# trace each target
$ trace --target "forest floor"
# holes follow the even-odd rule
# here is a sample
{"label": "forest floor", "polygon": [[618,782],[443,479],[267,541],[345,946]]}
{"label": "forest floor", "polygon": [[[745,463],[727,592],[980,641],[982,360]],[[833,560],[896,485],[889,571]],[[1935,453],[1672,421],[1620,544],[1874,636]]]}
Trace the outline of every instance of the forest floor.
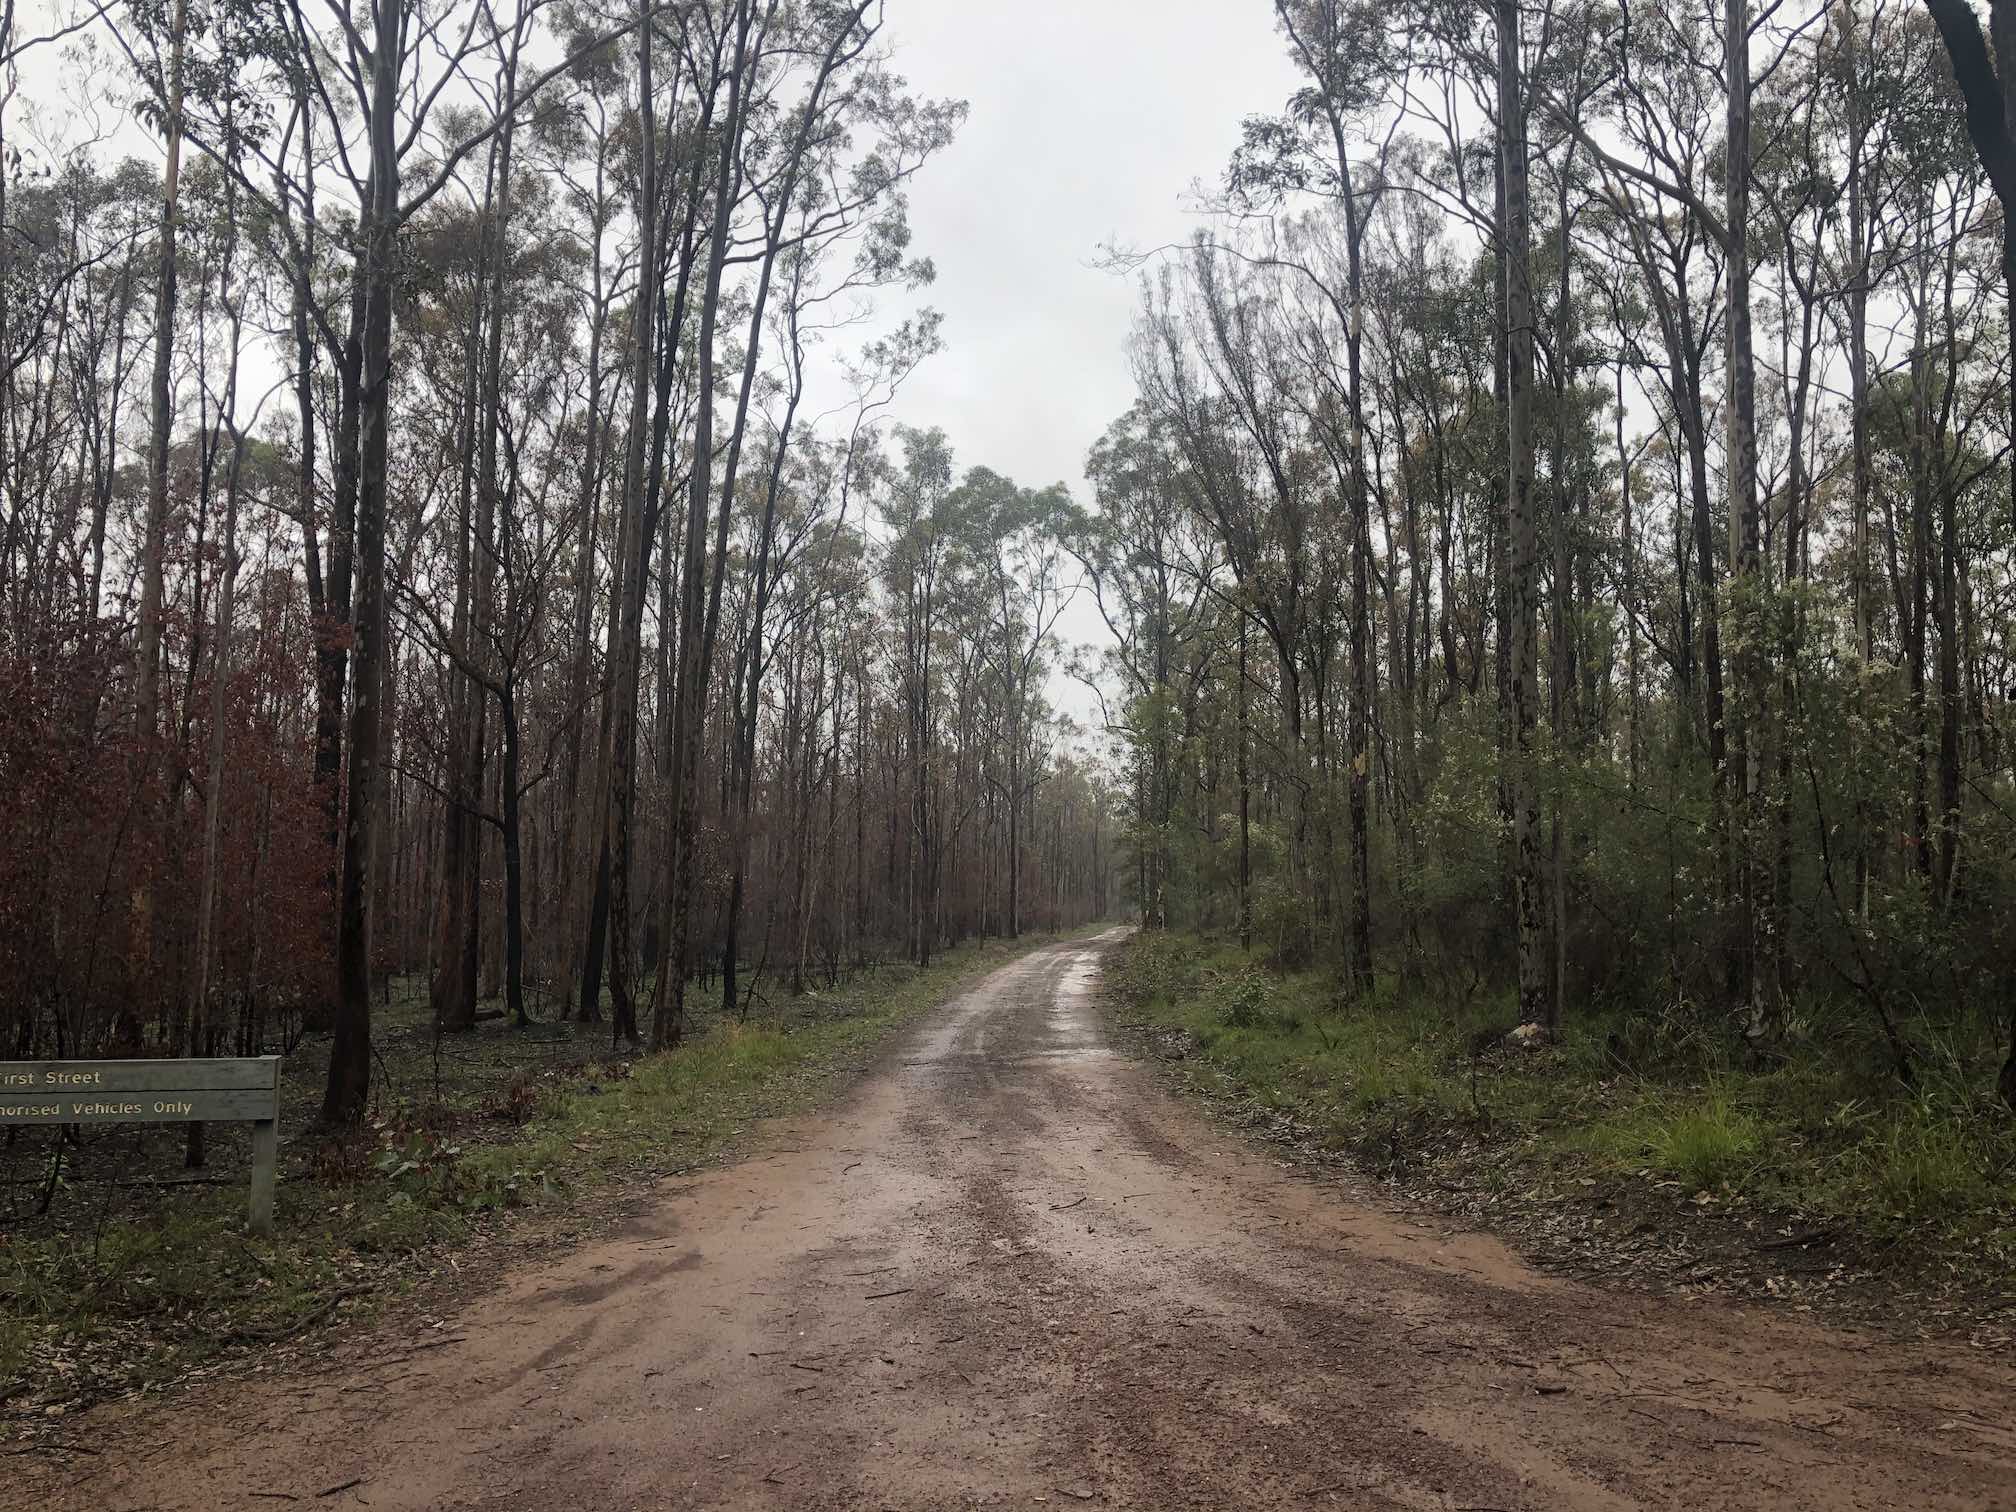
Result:
{"label": "forest floor", "polygon": [[1776,1310],[1600,1289],[1532,1269],[1506,1247],[1351,1177],[1312,1183],[1274,1152],[1214,1125],[1114,1043],[1096,987],[1119,931],[1095,944],[1055,944],[1003,966],[900,1038],[832,1111],[767,1124],[744,1162],[666,1179],[621,1233],[522,1265],[454,1313],[354,1332],[317,1362],[90,1412],[0,1477],[0,1508],[190,1511],[287,1505],[427,1509],[931,1509],[989,1506],[1491,1509],[2016,1509],[2016,1366],[1965,1344],[1842,1331]]}
{"label": "forest floor", "polygon": [[725,1017],[705,982],[689,995],[687,1043],[671,1055],[638,1059],[611,1048],[608,1024],[541,1023],[524,1032],[490,1018],[469,1034],[435,1038],[423,982],[400,978],[374,1013],[372,1113],[358,1139],[332,1146],[312,1134],[328,1053],[326,1037],[306,1039],[283,1063],[278,1230],[269,1241],[244,1236],[250,1141],[245,1125],[209,1125],[206,1169],[193,1179],[183,1168],[185,1130],[176,1126],[117,1125],[78,1131],[9,1129],[0,1158],[0,1455],[10,1419],[25,1433],[97,1402],[260,1361],[314,1359],[325,1333],[356,1327],[389,1305],[437,1306],[499,1267],[608,1229],[639,1186],[730,1152],[759,1119],[808,1106],[872,1056],[885,1036],[1036,940],[1014,947],[988,942],[952,950],[921,972],[901,961],[857,971],[840,985],[760,1002],[746,1023]]}
{"label": "forest floor", "polygon": [[1341,1001],[1330,972],[1270,970],[1221,937],[1139,935],[1115,965],[1113,986],[1122,1041],[1203,1102],[1214,1118],[1259,1136],[1307,1170],[1376,1178],[1390,1191],[1512,1240],[1526,1260],[1561,1276],[1672,1293],[1729,1295],[1895,1332],[1961,1337],[1979,1349],[2016,1347],[2016,1120],[1991,1091],[2002,1050],[1998,1023],[1968,1034],[1930,1016],[1900,1025],[1918,1052],[1918,1084],[1906,1088],[1884,1073],[1885,1054],[1855,1017],[1816,1021],[1777,1055],[1759,1055],[1706,1022],[1654,1026],[1624,1014],[1581,1014],[1556,1043],[1536,1050],[1508,1045],[1509,1009],[1484,1002]]}

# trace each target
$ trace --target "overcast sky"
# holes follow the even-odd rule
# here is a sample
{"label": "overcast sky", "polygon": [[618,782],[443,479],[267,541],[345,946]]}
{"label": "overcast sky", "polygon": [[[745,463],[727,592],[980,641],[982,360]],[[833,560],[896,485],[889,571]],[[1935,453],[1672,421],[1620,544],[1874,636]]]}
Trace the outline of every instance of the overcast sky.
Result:
{"label": "overcast sky", "polygon": [[889,0],[888,15],[899,66],[918,93],[966,99],[972,114],[952,149],[922,170],[911,195],[915,249],[934,258],[939,278],[922,298],[944,312],[946,348],[912,379],[896,409],[904,423],[945,429],[960,467],[983,464],[1028,486],[1064,481],[1085,501],[1082,465],[1088,446],[1134,399],[1124,348],[1136,295],[1136,280],[1092,266],[1102,242],[1148,247],[1187,235],[1197,219],[1185,210],[1192,181],[1216,182],[1247,114],[1278,109],[1296,85],[1264,0]]}
{"label": "overcast sky", "polygon": [[[890,0],[888,14],[899,67],[920,94],[965,98],[972,113],[953,147],[919,174],[910,199],[915,251],[934,259],[938,281],[917,298],[943,312],[946,348],[909,381],[893,413],[905,424],[945,430],[959,470],[982,464],[1031,487],[1061,481],[1090,504],[1082,463],[1091,444],[1135,398],[1125,348],[1137,295],[1137,279],[1093,266],[1104,243],[1145,249],[1185,237],[1199,221],[1189,207],[1193,182],[1216,183],[1247,114],[1278,110],[1296,86],[1266,0]],[[1085,725],[1097,724],[1097,706],[1087,691],[1058,672],[1050,678],[1050,701]],[[1065,640],[1082,644],[1107,638],[1089,600],[1074,605],[1058,628]]]}

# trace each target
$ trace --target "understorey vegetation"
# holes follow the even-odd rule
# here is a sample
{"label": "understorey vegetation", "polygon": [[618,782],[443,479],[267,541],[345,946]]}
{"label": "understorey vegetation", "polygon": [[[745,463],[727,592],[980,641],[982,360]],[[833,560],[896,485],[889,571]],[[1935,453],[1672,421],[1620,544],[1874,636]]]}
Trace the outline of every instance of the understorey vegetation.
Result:
{"label": "understorey vegetation", "polygon": [[[1980,1081],[2000,1040],[1985,1024],[1957,1034],[1947,1014],[1916,1014],[1902,1026],[1922,1052],[1923,1074],[1910,1090],[1886,1076],[1866,1022],[1852,1011],[1819,1009],[1796,1041],[1762,1053],[1716,1022],[1611,1009],[1576,1015],[1550,1045],[1520,1045],[1512,996],[1482,993],[1452,1007],[1440,996],[1405,996],[1387,979],[1368,997],[1339,997],[1333,974],[1319,968],[1282,969],[1254,960],[1234,939],[1156,932],[1140,934],[1113,959],[1114,1016],[1150,1055],[1202,1075],[1198,1089],[1227,1100],[1239,1121],[1532,1239],[1541,1257],[1630,1282],[1739,1284],[1817,1299],[1832,1290],[1841,1309],[1882,1314],[1899,1284],[1936,1291],[1954,1322],[2007,1313],[2016,1258],[2016,1125],[1984,1109]],[[1929,1323],[1918,1311],[1892,1322]]]}
{"label": "understorey vegetation", "polygon": [[[180,1177],[180,1131],[134,1125],[78,1131],[53,1178],[42,1154],[0,1156],[12,1214],[0,1252],[0,1402],[8,1412],[37,1418],[182,1377],[220,1356],[255,1350],[268,1369],[298,1346],[313,1351],[323,1323],[354,1326],[401,1299],[446,1306],[461,1281],[482,1278],[530,1241],[576,1233],[633,1204],[643,1182],[701,1164],[731,1149],[762,1118],[805,1109],[871,1058],[888,1035],[1023,948],[996,941],[955,948],[924,969],[899,960],[745,1020],[703,1012],[677,1052],[629,1058],[561,1034],[534,1043],[500,1024],[442,1046],[432,1031],[424,981],[400,981],[381,1020],[379,1073],[389,1089],[365,1139],[285,1145],[277,1230],[268,1241],[244,1236],[243,1158],[236,1129],[215,1129],[216,1164],[232,1174],[210,1185]],[[312,1115],[327,1057],[311,1048],[288,1064],[282,1118]],[[32,1213],[53,1180],[54,1200]],[[519,1249],[491,1251],[508,1236]]]}

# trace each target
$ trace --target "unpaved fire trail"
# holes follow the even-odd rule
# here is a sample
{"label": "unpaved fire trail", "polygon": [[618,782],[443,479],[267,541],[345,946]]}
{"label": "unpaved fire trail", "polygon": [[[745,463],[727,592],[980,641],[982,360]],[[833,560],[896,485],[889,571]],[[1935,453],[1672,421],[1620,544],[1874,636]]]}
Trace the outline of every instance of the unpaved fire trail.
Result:
{"label": "unpaved fire trail", "polygon": [[641,1229],[525,1275],[464,1314],[446,1346],[407,1355],[396,1367],[213,1390],[141,1419],[42,1507],[206,1509],[306,1504],[437,1509],[934,1509],[976,1506],[1539,1508],[2016,1508],[2016,1441],[2006,1419],[2013,1377],[2005,1365],[1935,1347],[1887,1347],[1759,1313],[1598,1292],[1533,1273],[1496,1243],[1307,1183],[1227,1141],[1104,1042],[1093,1007],[1101,944],[1048,947],[1005,967],[928,1019],[837,1112],[779,1127],[767,1154],[666,1189]]}

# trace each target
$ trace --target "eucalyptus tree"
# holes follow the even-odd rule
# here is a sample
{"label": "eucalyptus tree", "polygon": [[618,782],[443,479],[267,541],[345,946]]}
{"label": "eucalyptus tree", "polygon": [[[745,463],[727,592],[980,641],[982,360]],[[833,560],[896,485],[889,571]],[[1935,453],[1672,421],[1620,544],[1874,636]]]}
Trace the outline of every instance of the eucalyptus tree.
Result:
{"label": "eucalyptus tree", "polygon": [[1068,579],[1059,538],[1072,505],[1061,484],[1037,492],[1021,488],[987,468],[975,468],[965,476],[949,504],[973,536],[976,578],[985,598],[983,649],[999,704],[998,747],[986,779],[1000,799],[1006,817],[1006,936],[1013,940],[1022,934],[1023,817],[1026,805],[1040,783],[1040,774],[1029,769],[1028,755],[1040,709],[1040,688],[1058,621],[1076,596],[1077,584]]}
{"label": "eucalyptus tree", "polygon": [[[854,489],[872,447],[878,422],[910,376],[939,348],[939,318],[928,310],[874,341],[843,367],[850,392],[845,433],[826,441],[813,434],[798,443],[805,456],[792,468],[793,442],[805,396],[807,359],[824,336],[859,317],[859,300],[897,275],[921,284],[929,266],[913,264],[901,275],[889,251],[905,240],[898,205],[894,214],[838,279],[819,281],[816,253],[848,239],[845,221],[824,241],[807,239],[791,250],[785,295],[773,319],[786,366],[781,411],[768,417],[761,506],[745,556],[753,564],[730,682],[733,747],[729,759],[731,876],[724,914],[721,972],[724,1011],[736,1008],[741,917],[749,859],[763,681],[778,648],[765,642],[772,601],[797,586],[792,580],[800,562],[809,559],[813,578],[792,606],[788,626],[794,646],[805,635],[823,659],[833,592],[852,578],[831,576],[836,547],[849,528]],[[816,709],[801,721],[807,741],[818,722]],[[802,930],[795,971],[802,979],[805,942]],[[797,867],[802,887],[806,862]]]}
{"label": "eucalyptus tree", "polygon": [[[730,73],[728,115],[714,188],[715,217],[696,340],[697,374],[668,778],[675,804],[653,1004],[653,1045],[677,1044],[683,1030],[683,1005],[693,937],[694,849],[698,828],[697,783],[733,507],[764,343],[765,323],[781,265],[794,298],[805,293],[804,272],[830,248],[858,242],[853,284],[928,283],[931,266],[904,257],[908,236],[901,187],[950,140],[965,112],[958,102],[922,101],[906,93],[878,47],[883,18],[872,0],[844,0],[806,12],[796,33],[753,4],[734,7],[734,66]],[[733,261],[754,266],[740,372],[723,446],[716,502],[713,440],[715,331],[724,273]],[[747,246],[731,248],[732,210],[745,197],[756,218]],[[776,123],[766,132],[746,127],[758,108]],[[711,510],[714,543],[706,545]]]}
{"label": "eucalyptus tree", "polygon": [[[440,1030],[474,1027],[478,986],[478,896],[484,825],[496,832],[502,851],[504,984],[507,1010],[516,1025],[526,1025],[525,796],[551,776],[555,751],[580,727],[583,701],[565,684],[541,711],[540,750],[527,753],[527,706],[545,669],[564,660],[570,647],[559,627],[563,562],[574,548],[582,499],[568,470],[584,390],[573,291],[582,251],[551,224],[554,205],[531,178],[518,189],[524,200],[506,232],[494,201],[490,216],[441,216],[442,240],[462,251],[458,297],[444,303],[438,323],[416,310],[412,343],[426,353],[428,325],[442,328],[442,360],[422,371],[448,388],[437,408],[444,419],[443,451],[457,456],[457,508],[436,510],[437,553],[422,571],[398,582],[402,615],[451,668],[440,788],[443,798],[434,1017]],[[499,766],[494,785],[481,780],[488,717],[472,717],[471,700],[495,704]],[[476,332],[490,349],[479,364],[469,361]],[[489,434],[477,448],[459,445],[473,427]],[[455,606],[445,622],[436,605],[444,598]],[[483,493],[489,502],[471,512],[472,495]]]}
{"label": "eucalyptus tree", "polygon": [[1197,732],[1199,699],[1210,665],[1206,632],[1220,565],[1202,530],[1168,430],[1139,402],[1108,427],[1087,458],[1086,473],[1094,485],[1096,510],[1071,519],[1064,541],[1082,569],[1085,586],[1112,640],[1103,663],[1119,680],[1125,698],[1119,715],[1108,712],[1107,727],[1121,732],[1136,754],[1135,825],[1136,895],[1145,927],[1168,928],[1172,902],[1178,901],[1175,834],[1183,747]]}
{"label": "eucalyptus tree", "polygon": [[[566,57],[515,85],[511,111],[473,120],[450,120],[440,110],[479,59],[498,57],[509,45],[505,29],[487,6],[445,0],[383,0],[363,27],[341,10],[313,22],[298,3],[279,11],[222,12],[199,52],[189,53],[185,27],[172,28],[169,67],[141,67],[157,107],[182,138],[224,167],[285,237],[292,258],[311,266],[302,236],[311,191],[291,162],[294,130],[316,112],[332,130],[327,162],[351,193],[356,218],[346,237],[351,263],[347,319],[327,300],[304,289],[309,314],[341,356],[344,412],[337,425],[331,534],[347,544],[352,591],[348,611],[349,704],[336,936],[334,1041],[322,1119],[338,1127],[362,1119],[370,1084],[370,883],[383,787],[384,640],[388,624],[386,587],[387,473],[393,385],[393,312],[401,231],[520,110],[569,71]],[[508,35],[522,37],[547,0],[522,0]],[[179,75],[200,68],[208,97],[199,104],[185,97]],[[273,130],[274,100],[289,100],[294,112],[283,129]],[[138,60],[150,34],[142,28],[126,50]],[[313,224],[328,230],[326,211]]]}
{"label": "eucalyptus tree", "polygon": [[[1343,369],[1320,361],[1313,366],[1323,401],[1316,411],[1350,517],[1350,677],[1347,770],[1351,887],[1348,971],[1355,986],[1368,989],[1372,980],[1368,796],[1372,776],[1371,717],[1373,680],[1370,625],[1371,483],[1366,464],[1367,407],[1363,351],[1366,239],[1384,191],[1391,130],[1375,140],[1363,158],[1353,152],[1351,138],[1387,104],[1405,67],[1380,7],[1357,0],[1275,0],[1275,19],[1308,83],[1295,99],[1277,137],[1291,181],[1333,199],[1340,221],[1341,275],[1317,283],[1342,328]],[[1250,197],[1257,183],[1241,177],[1241,161],[1235,158],[1232,176],[1234,192]],[[1321,148],[1308,139],[1328,137]]]}
{"label": "eucalyptus tree", "polygon": [[907,768],[908,812],[902,879],[908,952],[916,965],[928,965],[937,944],[943,831],[937,737],[940,718],[938,641],[957,573],[964,569],[951,510],[952,456],[943,432],[901,428],[895,434],[903,453],[901,465],[888,471],[880,505],[889,537],[881,558],[881,573],[895,618],[894,670],[902,712],[903,753]]}
{"label": "eucalyptus tree", "polygon": [[[670,217],[661,213],[659,103],[654,77],[656,16],[646,0],[639,0],[635,15],[638,140],[635,200],[637,285],[630,335],[629,406],[607,638],[608,687],[591,815],[595,816],[595,887],[584,924],[580,1012],[592,1018],[600,998],[606,935],[614,1036],[635,1045],[640,1040],[631,983],[631,848],[643,612],[660,500],[655,458],[652,400],[656,388],[658,427],[663,427],[671,379],[702,196],[698,166],[687,170],[683,204],[674,316],[665,326],[674,339],[657,344],[660,299],[670,237]],[[695,93],[693,129],[705,137],[721,87],[718,68],[709,68],[704,85],[697,65],[692,71],[673,70],[671,98],[676,113],[684,80]],[[691,47],[681,11],[682,49]]]}
{"label": "eucalyptus tree", "polygon": [[[574,214],[556,228],[579,244],[586,283],[576,290],[587,335],[580,427],[576,542],[567,575],[573,621],[566,696],[576,716],[567,727],[561,776],[560,808],[569,825],[568,843],[551,846],[559,928],[549,932],[553,979],[562,1004],[575,1003],[582,976],[578,953],[585,947],[586,913],[598,891],[601,818],[588,800],[590,706],[600,711],[598,748],[608,740],[608,700],[598,695],[594,661],[599,547],[606,538],[601,521],[623,374],[606,356],[620,300],[637,285],[638,258],[609,243],[626,204],[624,177],[626,133],[633,120],[623,95],[628,75],[621,39],[599,39],[593,15],[562,13],[574,67],[559,109],[539,111],[534,119],[535,148],[546,160]],[[585,1022],[599,1017],[599,1001],[580,999],[577,1011]]]}
{"label": "eucalyptus tree", "polygon": [[[1326,447],[1325,398],[1311,394],[1307,341],[1298,342],[1295,286],[1304,276],[1271,260],[1200,239],[1179,270],[1148,290],[1133,351],[1141,392],[1175,440],[1193,500],[1214,532],[1235,590],[1230,602],[1272,645],[1275,676],[1267,686],[1280,712],[1280,739],[1291,764],[1282,776],[1295,795],[1290,841],[1291,863],[1313,891],[1312,945],[1333,927],[1338,886],[1331,780],[1339,767],[1354,782],[1357,752],[1338,760],[1332,735],[1333,659],[1342,583],[1355,580],[1349,506],[1337,492],[1339,452]],[[1357,957],[1347,949],[1347,969],[1360,975]],[[1347,709],[1360,696],[1346,690]]]}
{"label": "eucalyptus tree", "polygon": [[[209,230],[216,241],[217,295],[226,315],[225,368],[221,391],[214,399],[217,429],[228,434],[229,453],[225,468],[222,530],[214,602],[207,716],[208,729],[202,779],[201,855],[193,963],[189,973],[185,1042],[191,1055],[212,1054],[219,1038],[210,1020],[211,968],[215,943],[226,766],[227,709],[236,609],[236,585],[241,566],[239,525],[246,442],[238,411],[246,292],[240,273],[240,233],[236,185],[215,174],[222,192],[218,216]],[[204,1163],[204,1125],[193,1122],[188,1128],[187,1164],[196,1168]]]}
{"label": "eucalyptus tree", "polygon": [[[489,701],[493,689],[503,705],[515,679],[506,671],[493,683],[485,642],[493,633],[497,568],[509,559],[499,546],[498,518],[502,509],[499,440],[506,427],[502,406],[503,337],[514,289],[510,280],[516,191],[513,175],[521,66],[532,15],[521,8],[501,31],[492,109],[502,124],[489,143],[481,217],[478,295],[469,327],[461,445],[463,503],[457,529],[456,613],[462,622],[456,666],[460,676],[460,707],[450,712],[449,833],[445,841],[441,893],[442,941],[433,992],[436,1024],[449,1030],[473,1026],[479,988],[481,831],[475,815],[484,789]],[[505,776],[507,892],[516,893],[518,846],[515,813],[518,797],[511,774]],[[522,924],[514,917],[507,922],[514,1018],[525,1022],[519,967],[522,956]],[[511,712],[502,708],[507,761],[515,756],[516,733]]]}
{"label": "eucalyptus tree", "polygon": [[1500,231],[1506,272],[1503,314],[1506,353],[1507,519],[1512,755],[1508,788],[1513,819],[1514,913],[1518,944],[1518,994],[1521,1023],[1552,1027],[1556,1006],[1547,989],[1539,848],[1539,798],[1534,769],[1538,695],[1538,628],[1537,536],[1533,482],[1535,446],[1532,430],[1534,331],[1529,204],[1529,147],[1520,19],[1516,0],[1498,0],[1495,16],[1498,54],[1497,118],[1503,215]]}

